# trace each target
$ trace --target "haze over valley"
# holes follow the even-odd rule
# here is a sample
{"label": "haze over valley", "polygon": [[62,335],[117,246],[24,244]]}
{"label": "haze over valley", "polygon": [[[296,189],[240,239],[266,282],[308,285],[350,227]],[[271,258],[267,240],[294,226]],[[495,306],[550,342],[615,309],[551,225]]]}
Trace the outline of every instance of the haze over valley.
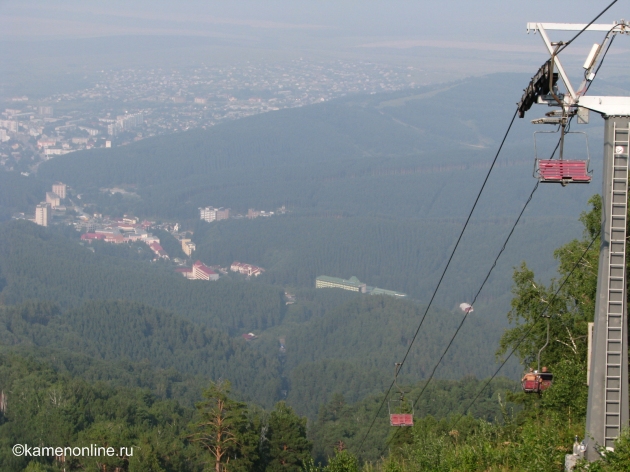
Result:
{"label": "haze over valley", "polygon": [[[0,78],[0,470],[198,471],[221,470],[556,470],[585,421],[586,324],[591,321],[598,246],[592,222],[599,220],[604,121],[593,111],[588,124],[573,124],[563,153],[589,162],[590,185],[539,185],[534,177],[535,159],[555,156],[559,133],[533,133],[557,129],[530,123],[550,109],[536,104],[525,119],[512,119],[524,89],[548,56],[539,37],[525,34],[525,21],[587,21],[606,5],[563,1],[550,13],[541,0],[509,7],[494,1],[484,7],[454,0],[441,5],[290,2],[191,2],[178,7],[167,2],[108,2],[107,9],[69,0],[52,5],[32,0],[3,6]],[[528,317],[550,300],[554,310],[553,341],[542,360],[558,371],[556,390],[533,396],[522,393],[519,381],[545,341],[546,331]],[[98,444],[135,447],[141,453],[81,459],[64,454],[31,459],[8,451],[15,443],[68,446]],[[618,39],[588,94],[630,96],[625,38]],[[592,37],[568,47],[562,63],[578,81]],[[235,444],[222,443],[208,423],[225,417]],[[540,435],[559,441],[551,453],[536,435],[538,410],[549,416]],[[485,446],[497,451],[496,460],[477,457],[464,467],[462,456]],[[413,428],[390,427],[391,413],[413,414]],[[543,467],[527,469],[533,456],[549,458]],[[561,282],[577,261],[578,273],[565,288]],[[515,340],[530,325],[533,333],[522,346]],[[618,8],[597,21],[612,22],[621,14]]]}

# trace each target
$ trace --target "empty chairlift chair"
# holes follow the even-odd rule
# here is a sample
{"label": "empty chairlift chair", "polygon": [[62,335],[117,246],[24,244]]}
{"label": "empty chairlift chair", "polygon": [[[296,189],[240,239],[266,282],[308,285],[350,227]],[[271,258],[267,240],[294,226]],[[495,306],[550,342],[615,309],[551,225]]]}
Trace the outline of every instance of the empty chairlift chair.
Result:
{"label": "empty chairlift chair", "polygon": [[589,183],[591,179],[588,168],[588,161],[576,160],[569,160],[564,159],[560,160],[538,160],[537,178],[544,183],[560,183],[564,185],[571,183]]}
{"label": "empty chairlift chair", "polygon": [[[584,160],[571,160],[563,158],[564,136],[561,137],[559,159],[539,159],[536,154],[534,175],[542,183],[559,183],[564,186],[570,183],[584,183],[588,184],[592,179],[589,168],[590,157],[587,138],[585,133],[579,132],[571,132],[564,135],[575,134],[584,134],[586,141],[586,148],[587,158]],[[534,135],[536,149],[536,134],[549,132],[536,132]]]}
{"label": "empty chairlift chair", "polygon": [[413,406],[411,402],[404,399],[403,395],[397,400],[390,400],[388,403],[390,422],[390,426],[398,427],[413,426]]}
{"label": "empty chairlift chair", "polygon": [[400,363],[396,363],[396,369],[394,382],[400,393],[399,399],[395,400],[388,400],[388,409],[390,421],[390,426],[398,427],[413,426],[413,402],[404,399],[404,393],[397,383],[397,375],[401,365]]}

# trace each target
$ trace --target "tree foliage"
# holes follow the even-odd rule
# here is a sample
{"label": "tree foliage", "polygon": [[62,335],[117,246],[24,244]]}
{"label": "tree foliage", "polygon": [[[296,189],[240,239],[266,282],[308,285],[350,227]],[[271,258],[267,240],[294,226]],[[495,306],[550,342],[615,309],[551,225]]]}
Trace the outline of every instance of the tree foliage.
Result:
{"label": "tree foliage", "polygon": [[293,409],[284,402],[278,402],[269,417],[268,426],[266,437],[267,443],[266,447],[268,458],[267,472],[280,472],[285,471],[300,472],[310,457],[311,444],[306,437],[306,418],[301,418],[294,413]]}
{"label": "tree foliage", "polygon": [[192,433],[189,437],[192,442],[197,444],[209,454],[211,467],[217,472],[230,470],[239,471],[249,471],[258,459],[258,438],[247,415],[246,405],[230,397],[230,383],[226,381],[213,382],[203,394],[204,400],[196,405],[197,409],[197,418],[191,425]]}

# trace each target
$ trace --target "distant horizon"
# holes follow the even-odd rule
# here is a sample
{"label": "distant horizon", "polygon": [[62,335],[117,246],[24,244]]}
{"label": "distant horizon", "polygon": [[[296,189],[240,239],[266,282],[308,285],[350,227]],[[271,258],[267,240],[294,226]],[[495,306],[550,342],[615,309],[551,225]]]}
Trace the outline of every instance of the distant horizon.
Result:
{"label": "distant horizon", "polygon": [[[360,56],[366,59],[389,57],[394,60],[427,62],[429,66],[446,62],[453,64],[453,77],[460,77],[459,69],[473,69],[488,73],[499,71],[534,71],[548,55],[540,39],[526,33],[526,21],[561,22],[587,22],[610,2],[562,1],[554,2],[552,11],[545,0],[506,3],[495,0],[480,5],[454,0],[428,5],[410,1],[388,2],[376,1],[365,4],[347,0],[336,3],[280,0],[261,2],[239,0],[230,2],[210,1],[190,1],[182,5],[161,0],[151,2],[139,0],[132,3],[114,0],[102,6],[71,0],[57,2],[53,5],[39,0],[26,0],[20,3],[2,2],[3,14],[0,18],[0,41],[18,44],[27,41],[84,41],[97,38],[134,37],[167,37],[216,38],[225,47],[249,47],[264,55],[300,54],[330,57],[341,55]],[[584,56],[600,35],[592,34],[565,51],[564,56]],[[620,8],[616,5],[597,22],[610,23],[620,17]],[[627,52],[630,48],[620,40],[615,49]]]}

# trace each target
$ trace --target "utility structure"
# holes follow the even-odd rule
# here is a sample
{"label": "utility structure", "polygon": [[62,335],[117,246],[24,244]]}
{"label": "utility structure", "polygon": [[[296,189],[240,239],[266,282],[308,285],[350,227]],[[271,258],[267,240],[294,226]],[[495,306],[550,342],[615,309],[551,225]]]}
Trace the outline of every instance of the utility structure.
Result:
{"label": "utility structure", "polygon": [[[563,155],[564,139],[570,119],[576,115],[579,123],[588,123],[588,111],[600,114],[604,120],[604,137],[601,241],[598,270],[598,276],[585,437],[582,448],[588,461],[598,460],[605,451],[614,449],[614,442],[628,425],[629,417],[628,394],[628,345],[626,259],[628,180],[628,171],[630,144],[630,97],[598,96],[585,96],[599,68],[607,50],[617,34],[630,34],[630,22],[621,21],[609,24],[527,23],[527,29],[540,35],[551,57],[533,78],[520,101],[518,111],[521,118],[535,102],[559,108],[532,122],[558,125],[560,132],[559,159],[538,163],[538,177],[541,182],[558,182],[564,185],[571,183],[588,183],[588,166],[580,164],[567,165]],[[557,54],[568,44],[550,41],[546,31],[604,32],[605,36],[602,42],[593,46],[584,64],[584,79],[577,90],[573,88]],[[566,91],[562,94],[556,85],[560,77]]]}

